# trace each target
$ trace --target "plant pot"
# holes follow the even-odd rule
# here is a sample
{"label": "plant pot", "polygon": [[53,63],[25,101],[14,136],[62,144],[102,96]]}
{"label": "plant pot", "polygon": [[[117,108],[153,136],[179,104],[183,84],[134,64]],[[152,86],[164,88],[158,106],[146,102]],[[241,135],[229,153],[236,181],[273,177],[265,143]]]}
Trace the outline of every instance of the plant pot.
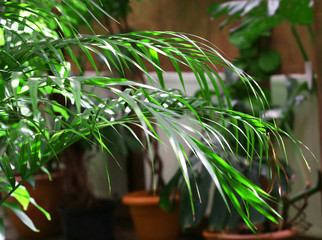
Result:
{"label": "plant pot", "polygon": [[65,236],[67,240],[87,240],[91,239],[100,240],[114,240],[114,216],[115,202],[111,200],[102,200],[96,205],[89,207],[70,208],[60,207],[59,211],[61,215],[61,219],[64,236]]}
{"label": "plant pot", "polygon": [[206,240],[215,240],[213,239],[222,240],[256,240],[261,239],[259,240],[265,239],[263,240],[274,239],[291,239],[297,234],[297,230],[295,228],[291,228],[289,229],[283,230],[270,233],[262,233],[257,235],[253,234],[247,234],[243,235],[243,234],[213,233],[208,231],[207,230],[203,231],[203,236],[204,236]]}
{"label": "plant pot", "polygon": [[[51,221],[47,220],[47,219],[43,213],[31,204],[28,207],[27,211],[25,212],[31,219],[35,225],[35,227],[41,231],[37,233],[31,230],[10,210],[8,210],[8,214],[12,224],[17,231],[20,237],[25,238],[41,238],[55,235],[61,232],[61,227],[59,215],[57,207],[61,204],[62,194],[61,183],[63,175],[63,172],[56,172],[51,174],[52,181],[49,180],[47,174],[38,174],[34,176],[35,184],[35,189],[27,182],[23,184],[28,191],[31,197],[35,199],[35,201],[51,215]],[[7,201],[16,201],[13,197],[9,197]],[[21,181],[21,179],[18,175],[16,178],[17,181]]]}
{"label": "plant pot", "polygon": [[136,233],[140,240],[172,240],[176,239],[179,235],[180,231],[179,220],[179,195],[176,196],[176,200],[177,204],[173,213],[164,210],[159,207],[159,196],[152,196],[146,191],[139,191],[137,192],[129,193],[123,197],[123,203],[129,206],[133,222],[134,222]]}

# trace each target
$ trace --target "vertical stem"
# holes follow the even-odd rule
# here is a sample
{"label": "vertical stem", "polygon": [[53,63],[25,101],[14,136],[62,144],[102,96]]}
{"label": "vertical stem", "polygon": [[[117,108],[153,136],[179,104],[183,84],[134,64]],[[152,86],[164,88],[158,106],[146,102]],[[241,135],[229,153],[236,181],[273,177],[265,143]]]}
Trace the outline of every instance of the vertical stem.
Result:
{"label": "vertical stem", "polygon": [[[310,60],[301,41],[295,26],[296,25],[292,24],[291,27],[293,35],[296,41],[302,56],[305,62],[310,62]],[[312,86],[314,83],[315,78],[314,74],[313,69],[308,73],[307,71],[309,70],[305,69],[305,73],[308,74],[309,74],[308,79],[308,85],[309,89],[313,90]],[[311,31],[309,30],[313,30],[308,27],[309,31],[310,31],[311,39],[314,46],[314,36],[313,31]],[[312,82],[309,82],[310,81]]]}
{"label": "vertical stem", "polygon": [[296,28],[294,24],[292,24],[291,27],[292,32],[298,46],[302,56],[305,62],[309,61],[309,59],[306,53],[303,45],[297,32]]}
{"label": "vertical stem", "polygon": [[307,25],[307,27],[310,37],[312,45],[315,45],[315,38],[313,30],[311,25]]}
{"label": "vertical stem", "polygon": [[283,220],[281,223],[282,223],[281,228],[282,230],[286,226],[288,222],[288,218],[289,206],[290,206],[287,196],[282,198],[282,211],[281,216]]}
{"label": "vertical stem", "polygon": [[[305,186],[303,187],[307,187],[310,183],[309,177],[307,175],[305,169],[307,168],[303,166],[303,162],[301,158],[299,157],[295,157],[295,161],[297,166],[299,170],[299,171],[296,172],[299,173],[301,179],[302,180],[300,181],[305,183]],[[286,122],[285,124],[286,130],[290,135],[290,136],[294,137],[293,131],[288,123]],[[297,154],[299,154],[297,150],[295,148],[294,151]]]}
{"label": "vertical stem", "polygon": [[[322,1],[320,0],[315,0],[314,4],[315,22],[315,29],[316,33],[315,44],[315,49],[316,57],[315,55],[317,74],[317,87],[318,103],[319,119],[320,151],[320,173],[322,173]],[[321,194],[321,199],[322,197],[322,187],[320,188]]]}

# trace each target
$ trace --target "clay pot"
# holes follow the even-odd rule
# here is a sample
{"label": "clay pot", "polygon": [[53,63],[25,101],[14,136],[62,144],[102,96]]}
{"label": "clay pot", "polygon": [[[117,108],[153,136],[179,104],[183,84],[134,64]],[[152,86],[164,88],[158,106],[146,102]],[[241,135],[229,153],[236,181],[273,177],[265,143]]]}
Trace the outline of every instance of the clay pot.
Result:
{"label": "clay pot", "polygon": [[[139,191],[137,192],[129,193],[123,197],[123,203],[129,206],[131,214],[135,227],[137,235],[140,240],[174,240],[178,237],[180,232],[179,219],[179,204],[177,204],[173,213],[164,210],[160,208],[158,204],[160,198],[157,196],[152,196],[146,191]],[[179,203],[179,194],[176,198],[176,202]]]}
{"label": "clay pot", "polygon": [[[37,229],[41,231],[37,233],[29,229],[13,212],[9,210],[8,214],[13,226],[17,231],[20,237],[25,238],[31,238],[31,239],[47,237],[48,236],[52,236],[61,232],[61,227],[59,215],[57,207],[61,204],[62,194],[61,183],[63,175],[63,172],[56,172],[51,174],[52,180],[53,181],[49,181],[47,174],[38,174],[34,176],[35,182],[35,189],[30,184],[26,182],[23,184],[28,191],[31,197],[35,199],[35,201],[51,215],[51,221],[48,221],[44,214],[30,203],[27,210],[25,213],[31,218]],[[13,197],[9,197],[7,201],[16,201]],[[16,178],[17,181],[21,181],[21,179],[18,175]]]}
{"label": "clay pot", "polygon": [[283,230],[270,233],[264,233],[256,235],[254,234],[244,234],[246,235],[238,234],[232,234],[218,233],[214,233],[207,231],[203,231],[203,236],[204,236],[206,240],[215,240],[213,239],[220,240],[256,240],[261,239],[259,240],[265,239],[263,240],[276,239],[291,239],[297,234],[297,230],[295,228],[291,228],[289,229]]}

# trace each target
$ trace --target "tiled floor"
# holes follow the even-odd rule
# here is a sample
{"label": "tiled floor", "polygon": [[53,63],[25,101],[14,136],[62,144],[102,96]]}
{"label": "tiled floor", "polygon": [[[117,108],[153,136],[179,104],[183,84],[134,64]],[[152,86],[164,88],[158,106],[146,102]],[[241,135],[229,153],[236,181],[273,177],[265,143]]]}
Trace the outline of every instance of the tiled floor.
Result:
{"label": "tiled floor", "polygon": [[[115,238],[115,240],[139,240],[136,236],[133,224],[129,216],[129,212],[127,207],[122,206],[121,208],[120,206],[115,209],[116,221],[114,234]],[[6,230],[6,240],[26,240],[18,236],[18,234],[14,227],[12,225],[8,217],[5,217],[5,214],[0,211],[0,216],[5,218],[4,219],[5,226]],[[38,240],[66,240],[66,239],[61,233],[60,235],[47,237],[43,238],[38,238]],[[177,240],[196,240],[203,239],[194,236],[182,236]],[[30,238],[27,240],[35,240]],[[91,240],[93,239],[88,239]]]}
{"label": "tiled floor", "polygon": [[[133,225],[130,219],[126,217],[121,217],[123,218],[119,218],[116,220],[115,231],[115,240],[138,240],[135,233]],[[20,238],[15,230],[11,225],[10,221],[6,218],[5,217],[6,235],[7,235],[6,240],[26,240],[21,238]],[[186,235],[182,234],[182,236],[177,240],[200,240],[204,239],[202,237],[195,234],[193,235]],[[57,236],[48,237],[40,239],[38,240],[66,240],[63,235],[59,235]],[[299,236],[292,240],[319,240],[317,239],[312,239],[300,236]],[[35,240],[33,239],[27,239],[30,240]]]}
{"label": "tiled floor", "polygon": [[[136,236],[131,222],[128,220],[120,220],[116,226],[115,233],[115,240],[139,240]],[[19,238],[17,234],[14,229],[10,228],[8,234],[8,238],[5,239],[8,240],[28,240],[26,239]],[[191,236],[183,235],[177,240],[203,240],[203,238],[199,236]],[[61,235],[57,236],[43,238],[37,240],[67,240]],[[318,239],[313,239],[300,236],[299,236],[292,240],[320,240]],[[35,240],[33,239],[27,239],[30,240]]]}
{"label": "tiled floor", "polygon": [[[115,228],[115,240],[138,240],[135,233],[131,220],[127,219],[118,219]],[[26,239],[20,238],[15,230],[11,225],[7,218],[5,222],[6,227],[6,231],[7,235],[6,240],[28,240]],[[63,235],[60,235],[56,236],[41,238],[41,240],[66,240]],[[194,236],[182,236],[177,240],[200,240],[203,238],[199,238]],[[32,239],[27,239],[30,240],[34,240]]]}

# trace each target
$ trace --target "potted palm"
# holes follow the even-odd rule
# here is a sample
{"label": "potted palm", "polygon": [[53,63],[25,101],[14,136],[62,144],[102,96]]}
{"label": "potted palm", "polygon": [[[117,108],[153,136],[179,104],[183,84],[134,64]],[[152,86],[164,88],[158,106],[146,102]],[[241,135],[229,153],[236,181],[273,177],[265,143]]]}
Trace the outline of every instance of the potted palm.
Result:
{"label": "potted palm", "polygon": [[[67,8],[73,13],[80,17],[84,25],[89,23],[73,5],[79,5],[94,17],[94,12],[101,12],[104,17],[111,18],[98,2],[92,0],[33,1],[22,2],[18,1],[1,2],[1,20],[0,24],[6,47],[1,47],[1,74],[0,89],[1,111],[1,126],[0,134],[3,145],[1,149],[1,206],[12,209],[23,221],[26,225],[36,231],[36,227],[18,204],[7,202],[8,196],[14,196],[26,209],[31,204],[37,205],[25,189],[21,187],[23,183],[42,168],[52,159],[58,159],[58,154],[82,139],[93,145],[93,139],[99,143],[102,148],[111,153],[107,145],[103,142],[102,129],[108,127],[115,129],[118,125],[126,128],[135,139],[142,142],[135,132],[128,128],[128,124],[137,126],[142,130],[147,150],[151,153],[151,139],[160,140],[155,127],[159,127],[171,141],[171,147],[177,157],[191,200],[192,193],[188,169],[190,165],[189,160],[180,140],[185,142],[205,167],[223,195],[227,194],[229,199],[235,203],[235,195],[225,180],[226,176],[234,179],[234,186],[246,203],[262,212],[265,216],[273,218],[278,215],[263,199],[271,197],[252,182],[246,180],[235,168],[224,163],[217,153],[209,150],[213,145],[210,137],[225,136],[218,129],[225,129],[227,134],[235,136],[235,143],[239,145],[237,129],[239,124],[250,126],[245,133],[250,139],[241,147],[252,150],[252,141],[257,138],[262,146],[260,156],[264,155],[272,149],[266,147],[272,137],[280,140],[277,128],[257,117],[234,111],[224,83],[215,70],[216,65],[224,66],[237,74],[242,82],[260,99],[265,98],[251,78],[222,57],[208,41],[185,34],[170,32],[139,32],[97,35],[93,34],[81,34],[75,30],[69,14],[63,9]],[[167,58],[176,70],[183,88],[185,87],[181,70],[183,66],[188,67],[195,75],[202,93],[201,98],[190,96],[181,91],[169,90],[163,76],[165,71],[160,62],[160,56]],[[116,70],[121,73],[134,68],[149,78],[149,84],[140,83],[121,77],[113,77],[102,76],[95,61],[95,56],[99,57],[109,71]],[[75,53],[77,49],[85,55],[96,72],[92,75],[76,76],[71,73],[71,65],[81,68]],[[251,228],[252,223],[242,207],[236,203],[236,208]],[[218,97],[223,91],[226,98],[218,98],[215,106],[211,101],[211,91],[216,91]],[[89,87],[111,93],[103,98],[88,90]],[[51,93],[63,96],[64,104],[48,97]],[[17,183],[14,177],[14,170],[21,175],[21,181]],[[207,123],[209,114],[215,119],[215,126]],[[19,135],[12,129],[20,125],[22,130]],[[157,72],[156,78],[149,73],[149,68]],[[268,131],[274,132],[270,139],[267,135]],[[198,141],[196,137],[203,137],[205,142]],[[233,126],[234,131],[230,130],[227,125]],[[96,17],[95,21],[102,25]],[[225,171],[222,176],[220,169]],[[69,100],[70,106],[65,105]],[[278,167],[277,163],[272,168]],[[22,106],[28,105],[28,109]]]}
{"label": "potted palm", "polygon": [[[282,219],[278,222],[274,222],[260,213],[253,208],[250,208],[248,213],[251,220],[255,224],[256,234],[246,225],[239,213],[231,202],[227,204],[217,189],[213,187],[209,175],[205,169],[198,163],[193,156],[190,160],[192,165],[192,169],[190,173],[194,180],[191,182],[195,185],[193,189],[194,195],[199,194],[201,201],[197,198],[194,199],[195,211],[194,217],[189,207],[190,203],[187,197],[187,189],[183,184],[180,174],[176,173],[163,193],[163,200],[161,204],[167,206],[167,200],[169,189],[177,189],[183,197],[180,201],[180,224],[182,229],[190,235],[193,234],[199,235],[201,230],[206,240],[219,239],[290,239],[298,234],[298,231],[305,230],[306,223],[303,214],[308,198],[319,191],[321,186],[321,176],[320,174],[315,185],[302,191],[294,195],[289,195],[292,179],[294,179],[294,171],[284,164],[280,166],[283,173],[278,180],[273,176],[268,176],[267,165],[271,162],[264,160],[261,162],[258,158],[248,159],[245,156],[225,153],[217,139],[214,139],[215,150],[222,155],[222,159],[233,166],[247,179],[255,183],[275,197],[267,203],[282,215]],[[239,197],[236,198],[237,203],[242,204],[243,199]],[[290,213],[291,208],[296,209],[296,212]]]}
{"label": "potted palm", "polygon": [[[229,14],[222,26],[226,25],[236,18],[242,20],[240,25],[233,28],[230,34],[230,41],[239,48],[241,56],[235,62],[246,71],[255,75],[260,85],[263,80],[269,80],[271,74],[278,69],[280,62],[278,53],[267,49],[267,38],[270,34],[270,30],[284,20],[289,21],[294,36],[305,61],[309,61],[295,28],[295,24],[306,24],[310,31],[313,18],[312,5],[307,1],[233,1],[214,4],[208,9],[214,17],[224,14]],[[305,204],[299,210],[292,219],[289,215],[290,205],[300,200],[307,202],[306,198],[319,191],[320,181],[313,187],[309,187],[293,197],[288,196],[291,181],[273,180],[266,170],[267,166],[276,156],[276,152],[271,152],[263,162],[256,159],[248,160],[247,152],[236,151],[233,155],[227,153],[218,142],[218,139],[214,139],[215,149],[223,154],[223,158],[237,169],[248,179],[262,187],[267,186],[266,180],[271,181],[270,192],[275,195],[275,201],[282,203],[280,212],[284,220],[275,225],[267,218],[252,209],[249,211],[252,221],[257,225],[259,237],[265,239],[272,239],[276,237],[282,239],[289,239],[297,233],[294,227],[297,218],[302,215]],[[238,212],[234,210],[232,204],[225,204],[225,196],[221,196],[219,190],[209,193],[209,175],[197,162],[193,169],[198,170],[196,178],[199,188],[195,189],[202,197],[202,204],[196,201],[196,220],[191,222],[191,211],[186,211],[187,202],[183,201],[181,209],[183,227],[197,226],[205,216],[208,197],[212,199],[211,210],[209,214],[209,231],[204,231],[204,236],[208,239],[251,239],[256,238],[242,222]],[[233,75],[229,73],[225,76],[229,91],[235,104],[233,109],[243,112],[255,112],[257,116],[263,116],[268,120],[272,119],[280,126],[287,129],[287,135],[293,135],[292,130],[294,118],[294,108],[305,100],[307,95],[314,93],[313,82],[314,75],[309,73],[311,77],[306,83],[299,84],[295,79],[287,78],[287,97],[285,105],[266,111],[257,107],[256,102],[251,108],[247,101],[253,96],[240,94],[246,91]],[[289,177],[285,179],[292,179],[286,166],[280,165],[282,172]],[[179,178],[177,174],[172,181],[179,183]],[[181,189],[182,194],[187,195],[185,187]],[[237,204],[242,202],[242,198],[237,198]],[[261,171],[251,166],[260,166]],[[229,146],[234,149],[234,143]],[[295,14],[298,10],[302,14]]]}
{"label": "potted palm", "polygon": [[[60,224],[57,207],[61,202],[61,188],[60,188],[62,173],[59,165],[57,161],[49,161],[34,172],[34,175],[26,177],[28,161],[28,159],[37,158],[34,152],[35,148],[30,141],[30,136],[39,134],[37,126],[26,122],[25,117],[18,113],[30,113],[35,106],[35,118],[39,118],[40,114],[44,118],[48,117],[42,111],[42,106],[35,101],[31,102],[26,99],[27,94],[25,90],[21,91],[23,77],[22,66],[14,65],[7,66],[7,62],[4,57],[2,60],[2,68],[8,70],[7,75],[3,75],[1,78],[15,82],[12,86],[7,82],[3,82],[3,91],[1,113],[1,124],[2,128],[1,141],[3,145],[1,158],[3,159],[1,166],[2,169],[7,169],[10,173],[12,182],[23,182],[8,200],[7,204],[11,210],[8,214],[13,225],[18,232],[20,237],[29,238],[54,235],[60,232]],[[1,49],[12,49],[23,38],[28,39],[32,41],[38,38],[37,34],[31,32],[27,26],[19,28],[19,35],[12,35],[12,31],[17,30],[17,27],[10,27],[13,23],[8,20],[4,20],[1,25],[1,39],[2,37]],[[13,161],[18,161],[18,157],[25,155],[25,164],[11,170],[6,165]],[[15,7],[14,2],[12,5],[8,6],[10,13],[18,16],[22,13],[21,9]],[[23,100],[14,104],[7,104],[20,93]],[[26,215],[20,211],[17,202],[19,202],[21,207],[25,210]],[[43,24],[45,29],[47,26],[35,19],[35,24]],[[33,222],[42,233],[37,233],[36,229],[32,223]],[[31,60],[30,66],[37,64]],[[5,185],[3,191],[8,191]],[[25,224],[29,223],[30,230]],[[8,91],[4,89],[10,89],[10,93],[5,91]],[[29,60],[24,63],[28,65]],[[15,110],[11,110],[13,106]],[[28,219],[31,218],[32,222]]]}

